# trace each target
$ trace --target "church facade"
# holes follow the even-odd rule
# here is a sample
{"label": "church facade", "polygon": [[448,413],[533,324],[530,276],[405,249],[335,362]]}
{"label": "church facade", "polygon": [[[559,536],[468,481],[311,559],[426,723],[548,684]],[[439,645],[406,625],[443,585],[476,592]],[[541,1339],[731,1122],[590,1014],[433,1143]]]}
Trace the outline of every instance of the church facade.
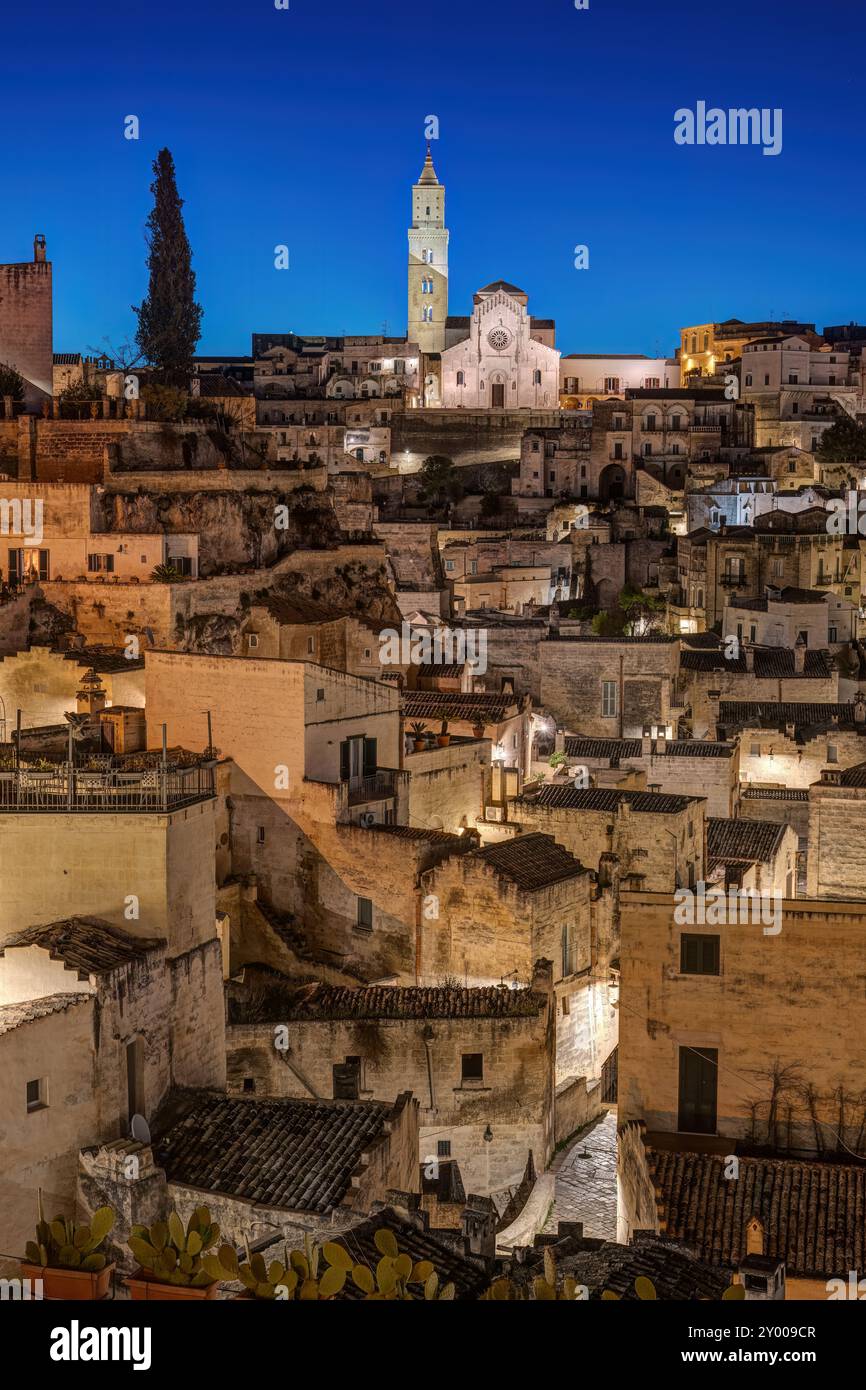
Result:
{"label": "church facade", "polygon": [[559,353],[551,343],[543,341],[541,335],[553,337],[553,325],[546,321],[543,327],[536,327],[528,311],[528,298],[525,292],[501,279],[481,289],[473,297],[473,312],[468,325],[468,337],[447,348],[441,355],[440,374],[441,405],[445,408],[497,409],[555,409],[559,400]]}
{"label": "church facade", "polygon": [[448,256],[449,232],[445,225],[445,189],[437,177],[429,145],[424,166],[412,193],[412,225],[409,230],[408,295],[408,340],[418,344],[424,357],[422,403],[429,407],[503,410],[556,408],[559,403],[559,353],[555,346],[555,323],[551,320],[533,320],[528,311],[528,297],[523,290],[500,279],[478,291],[473,298],[473,314],[468,317],[448,317]]}

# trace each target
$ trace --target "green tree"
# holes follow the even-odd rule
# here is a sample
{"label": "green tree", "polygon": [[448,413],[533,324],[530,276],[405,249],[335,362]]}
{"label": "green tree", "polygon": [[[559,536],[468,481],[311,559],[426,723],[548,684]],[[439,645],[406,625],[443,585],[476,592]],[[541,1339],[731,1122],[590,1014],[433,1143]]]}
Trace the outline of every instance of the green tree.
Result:
{"label": "green tree", "polygon": [[0,363],[0,408],[3,408],[3,397],[10,397],[14,403],[19,403],[24,400],[25,386],[24,378],[10,364]]}
{"label": "green tree", "polygon": [[446,496],[450,496],[459,482],[456,468],[451,458],[441,455],[432,455],[425,459],[420,470],[420,476],[424,494],[439,504]]}
{"label": "green tree", "polygon": [[138,317],[136,341],[145,359],[156,367],[167,385],[186,386],[192,373],[195,348],[200,336],[202,307],[194,301],[196,278],[191,265],[191,252],[182,215],[183,202],[177,191],[173,159],[169,149],[162,149],[153,164],[155,179],[151,186],[154,205],[147,222],[149,284],[147,297],[140,306],[132,306]]}
{"label": "green tree", "polygon": [[866,426],[860,425],[847,416],[840,419],[822,435],[817,452],[818,459],[824,462],[844,463],[866,460]]}
{"label": "green tree", "polygon": [[620,593],[618,603],[625,616],[629,635],[642,635],[660,626],[661,616],[665,611],[665,601],[660,596],[646,593],[638,587],[626,585]]}
{"label": "green tree", "polygon": [[100,387],[94,383],[87,383],[82,380],[69,385],[58,396],[60,418],[69,419],[81,419],[90,418],[92,414],[91,404],[101,400],[102,393]]}

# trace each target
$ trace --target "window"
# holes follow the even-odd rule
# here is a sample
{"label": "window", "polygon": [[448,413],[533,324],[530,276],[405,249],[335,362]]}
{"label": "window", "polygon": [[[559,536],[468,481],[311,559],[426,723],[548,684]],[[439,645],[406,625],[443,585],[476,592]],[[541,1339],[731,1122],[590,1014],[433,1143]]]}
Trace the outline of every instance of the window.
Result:
{"label": "window", "polygon": [[678,1130],[682,1132],[712,1134],[716,1131],[717,1105],[718,1049],[681,1047],[679,1051],[679,1087]]}
{"label": "window", "polygon": [[601,682],[602,688],[602,717],[616,717],[618,710],[618,691],[616,681],[604,680]]}
{"label": "window", "polygon": [[47,1107],[47,1084],[45,1079],[37,1079],[26,1082],[26,1106],[28,1113]]}
{"label": "window", "polygon": [[772,574],[774,578],[780,578],[784,576],[784,557],[778,557],[773,559],[772,564]]}
{"label": "window", "polygon": [[353,1100],[358,1100],[360,1096],[361,1082],[361,1058],[357,1056],[348,1056],[344,1063],[332,1065],[332,1082],[334,1099]]}
{"label": "window", "polygon": [[369,662],[372,658],[372,648],[364,648],[364,660]]}
{"label": "window", "polygon": [[570,1001],[568,995],[563,995],[561,999],[561,1011],[563,1016],[568,1016],[570,1013]]}
{"label": "window", "polygon": [[461,1054],[461,1079],[462,1083],[483,1081],[483,1054],[477,1053]]}
{"label": "window", "polygon": [[455,570],[455,562],[448,559],[445,563],[445,570],[448,572]]}
{"label": "window", "polygon": [[440,1140],[437,1141],[437,1158],[451,1158],[451,1140]]}
{"label": "window", "polygon": [[827,744],[827,762],[834,764],[838,762],[838,751],[836,746]]}
{"label": "window", "polygon": [[114,572],[114,558],[113,554],[89,554],[87,558],[88,564],[88,571],[93,573],[98,572]]}
{"label": "window", "polygon": [[761,757],[761,748],[759,743],[750,743],[750,757]]}
{"label": "window", "polygon": [[764,379],[764,385],[769,387],[770,383],[770,378],[769,374],[765,374]]}
{"label": "window", "polygon": [[607,392],[619,392],[619,378],[613,377],[606,377],[604,380],[604,390]]}
{"label": "window", "polygon": [[357,919],[356,924],[359,930],[372,931],[373,925],[373,905],[370,899],[359,897],[357,901]]}
{"label": "window", "polygon": [[256,1088],[255,1085],[255,1079],[250,1077],[245,1077],[243,1080],[243,1093],[247,1094],[254,1093]]}
{"label": "window", "polygon": [[573,945],[574,931],[572,923],[563,923],[561,931],[561,947],[562,963],[561,974],[563,978],[573,973],[574,968],[573,955]]}
{"label": "window", "polygon": [[317,688],[316,695],[316,702],[324,702],[325,698],[325,688]]}
{"label": "window", "polygon": [[645,379],[644,385],[646,389],[659,389],[660,385],[660,379],[655,377],[649,377]]}
{"label": "window", "polygon": [[542,374],[540,370],[534,370],[534,384],[540,385],[542,381]]}
{"label": "window", "polygon": [[462,371],[457,371],[457,386],[465,386],[465,373]]}
{"label": "window", "polygon": [[746,386],[751,387],[753,383],[753,378],[751,373],[746,375],[745,382]]}
{"label": "window", "polygon": [[253,633],[249,633],[247,636],[248,645],[249,649],[256,649],[259,644],[259,638],[257,634]]}
{"label": "window", "polygon": [[644,429],[649,432],[655,432],[657,427],[657,418],[655,414],[649,414],[646,418]]}
{"label": "window", "polygon": [[261,845],[265,843],[265,827],[259,826],[257,829],[257,843]]}
{"label": "window", "polygon": [[315,636],[308,636],[307,641],[307,650],[308,654],[315,654]]}
{"label": "window", "polygon": [[709,346],[709,336],[707,332],[703,336],[703,351],[706,352]]}
{"label": "window", "polygon": [[837,629],[835,626],[830,626],[828,630],[828,639],[829,643],[834,644],[838,642]]}
{"label": "window", "polygon": [[680,955],[680,972],[684,974],[709,975],[720,975],[720,937],[716,935],[707,935],[683,933],[680,939],[681,948]]}
{"label": "window", "polygon": [[673,415],[671,422],[671,429],[676,432],[680,432],[683,428],[682,423],[682,417],[678,415]]}

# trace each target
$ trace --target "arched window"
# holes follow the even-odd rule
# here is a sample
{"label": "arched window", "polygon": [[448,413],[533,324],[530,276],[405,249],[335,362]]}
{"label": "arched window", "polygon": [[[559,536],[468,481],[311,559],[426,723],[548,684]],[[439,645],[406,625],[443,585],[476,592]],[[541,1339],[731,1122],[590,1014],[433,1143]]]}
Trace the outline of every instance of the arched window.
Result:
{"label": "arched window", "polygon": [[541,371],[537,369],[534,373],[534,384],[540,385],[542,381],[542,375]]}
{"label": "arched window", "polygon": [[465,375],[463,371],[458,371],[456,381],[458,386],[465,386]]}

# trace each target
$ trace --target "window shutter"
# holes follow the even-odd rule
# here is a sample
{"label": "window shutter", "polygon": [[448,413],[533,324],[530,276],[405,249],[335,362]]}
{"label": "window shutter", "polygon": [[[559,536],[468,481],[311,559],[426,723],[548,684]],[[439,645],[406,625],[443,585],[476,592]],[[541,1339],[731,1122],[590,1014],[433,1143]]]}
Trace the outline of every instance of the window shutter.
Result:
{"label": "window shutter", "polygon": [[363,774],[365,777],[373,775],[376,771],[377,767],[377,739],[365,737],[363,747]]}
{"label": "window shutter", "polygon": [[348,740],[343,740],[340,745],[340,777],[342,781],[348,780],[350,773],[349,748],[349,744]]}

